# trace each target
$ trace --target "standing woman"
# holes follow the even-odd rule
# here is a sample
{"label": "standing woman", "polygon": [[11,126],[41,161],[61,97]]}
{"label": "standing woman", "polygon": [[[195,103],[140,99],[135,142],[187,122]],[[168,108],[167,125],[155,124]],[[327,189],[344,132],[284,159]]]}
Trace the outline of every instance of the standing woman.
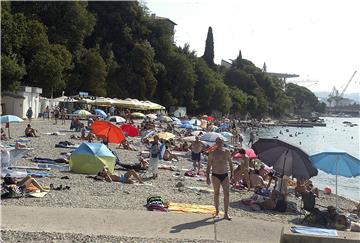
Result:
{"label": "standing woman", "polygon": [[156,134],[154,137],[154,141],[151,143],[150,152],[150,157],[149,166],[150,170],[153,174],[153,177],[151,178],[156,179],[158,176],[158,162],[160,155],[160,145],[159,138]]}

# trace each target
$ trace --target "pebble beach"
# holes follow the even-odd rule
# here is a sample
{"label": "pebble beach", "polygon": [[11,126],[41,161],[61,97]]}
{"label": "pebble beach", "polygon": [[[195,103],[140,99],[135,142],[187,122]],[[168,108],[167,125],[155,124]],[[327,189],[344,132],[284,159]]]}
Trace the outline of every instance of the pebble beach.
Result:
{"label": "pebble beach", "polygon": [[[165,170],[159,170],[159,176],[156,180],[150,179],[145,181],[145,184],[125,184],[117,182],[109,183],[88,178],[83,174],[77,174],[70,172],[61,172],[57,170],[51,170],[55,177],[35,179],[43,186],[48,186],[52,184],[56,187],[61,185],[70,187],[70,190],[52,190],[44,198],[23,198],[2,200],[2,205],[11,205],[36,207],[95,208],[138,210],[147,210],[145,206],[148,196],[160,195],[166,201],[170,202],[209,205],[213,204],[213,193],[189,189],[186,187],[206,187],[206,179],[202,177],[190,178],[182,176],[184,172],[192,167],[192,163],[189,157],[179,157],[180,161],[171,163],[165,162],[159,163],[176,167],[181,176],[174,176],[175,171]],[[69,141],[75,144],[80,144],[80,140],[69,139],[72,134],[79,135],[79,133],[69,131],[70,121],[66,121],[66,125],[62,125],[60,120],[55,126],[53,120],[38,120],[31,121],[32,126],[39,131],[41,137],[29,138],[23,137],[27,121],[10,125],[12,139],[1,142],[5,145],[13,144],[20,139],[28,139],[32,141],[24,143],[28,147],[33,149],[27,157],[16,161],[16,166],[33,166],[37,165],[29,160],[35,157],[42,157],[56,159],[66,157],[60,153],[72,151],[70,149],[58,148],[54,145],[61,141]],[[254,192],[231,190],[230,195],[230,206],[229,213],[234,216],[251,218],[286,223],[296,223],[299,219],[299,213],[282,213],[271,211],[254,211],[249,207],[242,204],[241,200],[252,196]],[[110,145],[117,153],[122,163],[133,163],[138,161],[139,152],[146,148],[139,143],[138,151],[132,151],[116,149],[114,145]],[[49,235],[45,233],[26,233],[31,235],[34,240],[54,242],[77,239],[67,235]],[[99,236],[92,238],[81,238],[81,242],[95,241],[118,242],[144,242],[143,239],[133,239],[129,238],[109,239]],[[23,232],[11,231],[2,231],[3,239],[7,242],[14,242],[17,238],[21,241],[27,237]],[[323,206],[335,205],[335,195],[324,195],[321,191],[316,203]],[[355,208],[355,202],[343,197],[338,197],[339,208],[345,211],[349,211]],[[295,202],[300,210],[301,200],[293,195],[289,195],[288,200]],[[47,133],[59,132],[64,135],[47,135]],[[124,171],[116,169],[115,174],[125,173]],[[60,179],[66,175],[69,179]],[[177,187],[180,181],[183,187]],[[155,242],[169,242],[163,240]],[[136,144],[138,140],[134,139]]]}

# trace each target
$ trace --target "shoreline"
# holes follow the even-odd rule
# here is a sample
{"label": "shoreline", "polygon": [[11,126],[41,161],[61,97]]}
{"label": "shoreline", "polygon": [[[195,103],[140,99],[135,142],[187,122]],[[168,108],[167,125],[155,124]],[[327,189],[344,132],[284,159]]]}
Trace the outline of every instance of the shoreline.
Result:
{"label": "shoreline", "polygon": [[[52,191],[42,198],[30,198],[10,199],[2,200],[2,205],[7,205],[30,206],[35,205],[41,207],[98,208],[107,208],[137,210],[147,210],[144,206],[147,197],[153,195],[160,195],[166,201],[181,203],[187,203],[213,205],[213,194],[196,191],[185,188],[188,187],[206,187],[205,179],[198,181],[191,178],[187,178],[182,182],[186,185],[182,192],[175,186],[180,180],[172,175],[176,172],[165,170],[159,170],[159,178],[155,180],[150,180],[146,182],[152,185],[138,185],[124,184],[116,182],[110,183],[98,181],[88,178],[85,175],[68,172],[61,172],[54,170],[49,171],[57,176],[53,178],[38,178],[36,179],[41,185],[48,186],[53,183],[55,187],[61,185],[66,186],[70,186],[70,190]],[[41,137],[37,138],[25,138],[32,141],[24,144],[35,149],[30,154],[30,158],[35,157],[46,157],[54,159],[61,158],[60,152],[69,152],[71,149],[55,148],[55,143],[67,140],[78,144],[81,141],[69,139],[71,134],[80,134],[75,132],[63,132],[65,135],[56,136],[43,134],[49,132],[56,132],[64,130],[69,130],[69,120],[66,125],[61,125],[59,120],[57,125],[53,125],[53,121],[44,120],[32,120],[32,126],[40,131]],[[295,221],[299,218],[299,214],[287,213],[280,213],[272,211],[253,211],[247,206],[239,202],[243,199],[251,197],[253,192],[242,191],[238,192],[230,191],[230,204],[229,213],[235,216],[287,223]],[[27,122],[26,121],[20,124],[11,124],[11,130],[13,138],[9,141],[5,141],[4,144],[11,144],[16,140],[21,139]],[[115,149],[123,163],[136,162],[139,151],[130,151],[119,149]],[[192,167],[192,162],[187,158],[179,157],[181,161],[168,164],[169,165],[176,166],[181,172]],[[324,206],[335,205],[335,195],[326,196],[321,192],[317,203]],[[349,209],[355,206],[355,201],[341,196],[338,199],[340,208]],[[15,165],[30,166],[36,165],[28,159],[24,158],[16,162]],[[296,203],[298,208],[300,207],[300,199],[290,196],[288,200]],[[71,179],[60,179],[66,175]],[[123,173],[123,171],[116,170],[115,173]],[[220,202],[220,210],[224,206]],[[140,151],[143,147],[141,144]]]}

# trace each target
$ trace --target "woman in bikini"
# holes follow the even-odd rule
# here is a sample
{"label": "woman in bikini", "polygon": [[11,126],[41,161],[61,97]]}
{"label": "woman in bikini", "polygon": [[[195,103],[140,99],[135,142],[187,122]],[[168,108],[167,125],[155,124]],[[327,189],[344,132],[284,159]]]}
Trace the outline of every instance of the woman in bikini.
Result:
{"label": "woman in bikini", "polygon": [[[206,173],[207,177],[207,183],[209,186],[211,182],[210,177],[210,171],[214,190],[214,203],[216,211],[215,217],[217,217],[219,213],[219,198],[220,186],[222,186],[224,195],[224,219],[232,220],[228,213],[229,201],[229,197],[230,179],[232,179],[233,173],[233,167],[231,159],[231,155],[229,151],[223,149],[223,142],[220,138],[216,138],[216,149],[209,153],[209,157],[208,162]],[[230,178],[229,175],[229,168],[230,170]]]}

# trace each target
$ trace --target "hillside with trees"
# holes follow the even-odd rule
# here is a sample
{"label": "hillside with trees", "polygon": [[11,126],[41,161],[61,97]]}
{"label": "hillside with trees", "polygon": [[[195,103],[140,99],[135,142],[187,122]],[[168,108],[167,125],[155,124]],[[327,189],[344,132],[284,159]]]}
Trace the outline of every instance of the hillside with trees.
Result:
{"label": "hillside with trees", "polygon": [[241,50],[229,69],[214,64],[214,52],[216,48],[216,41],[213,37],[213,29],[209,26],[204,54],[200,57],[191,49],[190,45],[176,46],[173,40],[173,31],[167,22],[152,17],[146,7],[137,2],[77,2],[73,1],[61,2],[3,2],[1,12],[2,47],[1,52],[1,70],[2,90],[14,91],[21,85],[37,86],[43,88],[43,97],[60,96],[63,90],[69,96],[84,91],[97,96],[145,99],[156,101],[167,107],[174,106],[186,106],[190,113],[210,113],[215,110],[225,114],[250,114],[255,117],[269,116],[279,116],[287,112],[291,108],[298,113],[321,111],[323,107],[309,89],[292,84],[288,84],[284,91],[280,81],[267,75],[250,61],[242,57]]}

